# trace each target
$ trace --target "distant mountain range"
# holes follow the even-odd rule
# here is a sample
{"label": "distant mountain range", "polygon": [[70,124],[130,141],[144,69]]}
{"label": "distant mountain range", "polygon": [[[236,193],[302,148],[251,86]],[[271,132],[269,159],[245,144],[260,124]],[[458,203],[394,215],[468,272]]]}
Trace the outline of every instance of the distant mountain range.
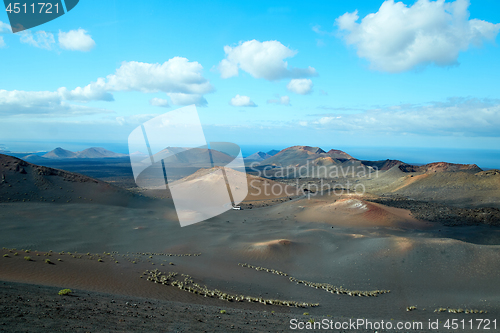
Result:
{"label": "distant mountain range", "polygon": [[[326,151],[319,147],[303,146],[293,146],[280,151],[274,150],[266,152],[259,151],[245,158],[248,162],[258,162],[260,166],[268,165],[285,168],[308,165],[312,167],[325,166],[329,167],[338,166],[352,166],[371,167],[383,171],[396,167],[405,173],[414,172],[420,172],[431,173],[445,171],[462,171],[475,173],[483,170],[474,164],[459,164],[440,162],[421,165],[411,165],[399,160],[393,160],[389,159],[376,161],[362,160],[357,159],[343,151],[333,149]],[[75,152],[59,147],[45,154],[13,153],[2,149],[0,153],[14,156],[33,163],[41,163],[61,159],[90,159],[127,157],[128,155],[114,152],[100,147],[93,147],[80,151]],[[207,150],[169,147],[159,152],[155,156],[165,155],[169,163],[178,164],[188,164],[199,165],[201,160],[205,160]],[[212,150],[212,160],[217,165],[223,165],[229,163],[233,158],[224,153]],[[141,152],[131,153],[131,156],[140,156],[145,158],[149,156]]]}
{"label": "distant mountain range", "polygon": [[406,173],[413,172],[424,172],[426,173],[448,171],[461,171],[475,173],[482,171],[476,164],[458,164],[442,162],[432,163],[418,166],[405,163],[399,160],[389,160],[391,159],[377,161],[359,160],[340,150],[333,150],[325,151],[319,147],[301,146],[295,146],[284,149],[273,156],[257,160],[258,157],[264,157],[270,155],[265,153],[259,152],[248,157],[249,161],[253,155],[253,160],[258,161],[261,166],[270,165],[285,168],[307,166],[314,167],[325,166],[329,167],[338,166],[372,167],[382,171],[388,170],[396,167],[401,171]]}
{"label": "distant mountain range", "polygon": [[40,162],[44,161],[48,159],[74,159],[79,158],[83,159],[100,158],[109,158],[124,157],[128,155],[113,152],[99,147],[93,147],[86,149],[82,151],[74,152],[59,147],[41,156],[35,154],[31,154],[21,157],[25,160],[31,162]]}
{"label": "distant mountain range", "polygon": [[357,160],[341,150],[331,150],[327,152],[318,147],[302,146],[293,146],[280,151],[274,155],[262,160],[261,165],[267,164],[268,165],[272,165],[284,167],[296,167],[309,164],[313,166],[338,164],[339,160],[341,163],[350,160]]}
{"label": "distant mountain range", "polygon": [[271,157],[275,155],[281,151],[278,150],[272,150],[270,151],[266,153],[266,152],[259,151],[245,158],[246,160],[257,161],[262,161]]}

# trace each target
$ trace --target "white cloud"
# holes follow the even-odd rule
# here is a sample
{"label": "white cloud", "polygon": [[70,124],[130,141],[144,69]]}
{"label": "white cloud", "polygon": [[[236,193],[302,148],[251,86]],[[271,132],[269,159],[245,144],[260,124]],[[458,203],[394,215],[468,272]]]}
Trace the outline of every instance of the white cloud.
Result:
{"label": "white cloud", "polygon": [[387,0],[381,6],[378,12],[366,15],[359,24],[357,11],[345,14],[336,19],[336,23],[341,31],[345,33],[344,37],[347,44],[356,46],[358,57],[366,58],[370,63],[372,69],[390,72],[400,72],[410,70],[416,67],[431,64],[442,66],[456,65],[459,53],[468,49],[470,45],[481,46],[484,41],[494,41],[500,29],[500,24],[493,24],[482,20],[474,19],[469,20],[469,0],[458,0],[448,3],[443,0],[436,1],[418,0],[413,6],[407,6],[401,2]]}
{"label": "white cloud", "polygon": [[197,62],[190,62],[187,58],[175,57],[161,64],[155,63],[153,64],[133,61],[129,62],[123,62],[114,74],[107,76],[106,90],[111,91],[139,91],[148,93],[159,92],[172,93],[195,94],[202,95],[213,91],[214,89],[208,80],[203,77],[202,73],[203,67]]}
{"label": "white cloud", "polygon": [[320,25],[316,25],[312,27],[312,30],[316,33],[320,35],[333,35],[333,33],[331,32],[329,32],[321,30],[321,26]]}
{"label": "white cloud", "polygon": [[10,31],[12,31],[10,25],[6,23],[3,23],[1,20],[0,23],[0,32],[3,32],[4,30],[12,32]]}
{"label": "white cloud", "polygon": [[267,100],[267,103],[270,104],[278,104],[283,105],[290,106],[290,100],[289,96],[282,96],[277,99],[273,99]]}
{"label": "white cloud", "polygon": [[409,133],[429,135],[489,136],[499,136],[498,128],[500,128],[500,100],[488,100],[453,98],[444,103],[431,103],[425,106],[411,105],[401,105],[378,109],[368,110],[362,113],[348,114],[335,114],[325,115],[310,123],[314,126],[325,127],[339,131],[356,131],[360,132]]}
{"label": "white cloud", "polygon": [[82,101],[95,100],[113,101],[113,97],[109,92],[116,91],[138,91],[146,93],[150,93],[165,92],[171,99],[173,104],[178,105],[186,105],[195,104],[200,106],[204,106],[208,103],[202,94],[212,92],[214,88],[207,79],[204,78],[202,74],[203,67],[197,62],[190,62],[187,58],[175,57],[161,64],[156,63],[130,62],[123,62],[114,74],[109,75],[105,78],[98,78],[97,80],[82,88],[78,87],[67,94],[65,98],[69,100],[78,100]]}
{"label": "white cloud", "polygon": [[0,116],[19,115],[51,115],[66,116],[87,115],[113,112],[112,111],[84,106],[70,104],[65,102],[64,94],[59,90],[54,92],[46,91],[40,91],[36,92],[30,91],[23,91],[13,90],[15,91],[0,90]]}
{"label": "white cloud", "polygon": [[[4,31],[4,30],[9,31],[11,31],[10,25],[7,24],[0,21],[0,33]],[[2,48],[6,46],[6,44],[4,40],[3,36],[0,36],[0,48]]]}
{"label": "white cloud", "polygon": [[[195,104],[199,106],[206,106],[207,102],[202,94],[213,91],[213,87],[202,75],[202,66],[196,62],[190,62],[184,58],[175,57],[161,65],[136,62],[125,62],[116,70],[115,74],[109,75],[105,78],[100,78],[83,87],[78,87],[72,90],[62,87],[53,92],[47,91],[15,91],[0,90],[0,115],[37,114],[60,114],[64,113],[73,114],[84,114],[108,112],[107,110],[97,109],[83,106],[79,106],[67,103],[69,101],[88,102],[93,101],[113,101],[114,97],[110,92],[117,91],[166,92],[174,105],[186,105]],[[168,106],[168,101],[154,97],[149,104],[160,106]]]}
{"label": "white cloud", "polygon": [[70,30],[69,32],[65,32],[59,31],[58,38],[60,47],[63,49],[81,51],[87,52],[91,50],[95,45],[94,40],[88,35],[86,30],[79,28],[81,29],[75,30]]}
{"label": "white cloud", "polygon": [[282,44],[278,41],[268,41],[260,42],[256,40],[250,40],[252,41],[240,42],[238,46],[233,47],[229,46],[224,47],[226,58],[221,61],[218,67],[222,78],[229,78],[238,75],[239,69],[243,70],[255,78],[262,78],[272,81],[287,78],[296,78],[316,76],[317,72],[314,68],[310,67],[304,69],[296,68],[288,68],[288,62],[283,60],[297,55],[297,51],[292,50]]}
{"label": "white cloud", "polygon": [[167,95],[169,96],[173,104],[178,105],[189,105],[194,104],[198,106],[205,106],[208,104],[205,98],[201,95],[194,94],[174,93],[168,93]]}
{"label": "white cloud", "polygon": [[138,114],[136,115],[128,116],[122,117],[124,116],[117,117],[111,118],[113,117],[109,117],[110,120],[113,120],[120,125],[137,125],[142,124],[147,121],[153,118],[158,116],[160,114]]}
{"label": "white cloud", "polygon": [[161,107],[168,107],[170,106],[168,102],[168,100],[159,98],[154,97],[156,98],[153,98],[149,101],[150,105]]}
{"label": "white cloud", "polygon": [[30,30],[26,30],[21,33],[20,41],[35,47],[50,50],[55,42],[54,37],[52,33],[48,33],[44,31],[37,31],[34,35]]}
{"label": "white cloud", "polygon": [[230,100],[229,104],[233,106],[240,107],[256,107],[257,105],[247,96],[241,96],[238,94]]}
{"label": "white cloud", "polygon": [[106,84],[104,79],[100,78],[95,82],[93,82],[88,85],[84,87],[78,87],[73,90],[69,91],[64,87],[58,89],[58,91],[62,96],[66,100],[72,100],[77,101],[86,102],[94,100],[109,101],[114,101],[114,98],[112,94],[106,91]]}
{"label": "white cloud", "polygon": [[313,84],[311,80],[309,79],[292,79],[287,85],[287,89],[290,91],[294,93],[303,95],[308,94],[311,92]]}

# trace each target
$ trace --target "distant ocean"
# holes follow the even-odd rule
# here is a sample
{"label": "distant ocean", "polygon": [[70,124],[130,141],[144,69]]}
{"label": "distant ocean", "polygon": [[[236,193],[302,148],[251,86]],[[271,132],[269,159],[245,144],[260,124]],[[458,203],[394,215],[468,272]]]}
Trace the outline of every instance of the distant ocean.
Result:
{"label": "distant ocean", "polygon": [[[467,164],[475,164],[484,169],[500,168],[500,150],[470,149],[417,148],[385,147],[329,147],[326,145],[320,147],[325,150],[334,149],[339,149],[344,151],[357,159],[368,160],[376,160],[395,159],[412,164],[424,164],[434,162],[445,162]],[[51,142],[0,142],[0,151],[4,145],[6,149],[13,152],[46,152],[58,147],[73,151],[83,150],[90,147],[101,147],[119,153],[129,154],[127,144],[121,143],[111,143],[73,142],[69,143]],[[274,149],[280,150],[288,147],[281,145],[241,145],[243,156],[246,157],[258,151],[267,152]]]}

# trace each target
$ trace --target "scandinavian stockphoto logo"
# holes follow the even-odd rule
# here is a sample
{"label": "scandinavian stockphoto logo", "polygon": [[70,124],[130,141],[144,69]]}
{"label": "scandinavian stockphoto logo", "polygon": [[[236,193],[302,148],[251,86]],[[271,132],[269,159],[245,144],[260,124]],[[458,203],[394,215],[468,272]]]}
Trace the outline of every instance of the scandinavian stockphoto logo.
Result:
{"label": "scandinavian stockphoto logo", "polygon": [[13,33],[19,32],[25,30],[35,27],[55,19],[63,15],[71,10],[78,4],[79,0],[28,0],[23,1],[17,0],[4,0],[5,6]]}
{"label": "scandinavian stockphoto logo", "polygon": [[158,116],[144,123],[132,131],[128,139],[130,158],[135,181],[140,188],[151,190],[170,190],[181,227],[206,220],[234,208],[238,208],[238,204],[244,200],[248,193],[248,186],[243,157],[239,146],[233,143],[221,142],[207,142],[203,130],[195,105],[191,105]]}

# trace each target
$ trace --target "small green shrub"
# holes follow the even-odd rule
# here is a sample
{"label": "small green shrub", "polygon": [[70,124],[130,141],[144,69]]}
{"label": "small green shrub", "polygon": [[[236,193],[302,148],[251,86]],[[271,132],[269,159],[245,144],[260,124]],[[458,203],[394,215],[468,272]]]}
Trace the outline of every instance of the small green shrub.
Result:
{"label": "small green shrub", "polygon": [[15,251],[14,256],[18,256],[18,253],[16,252]]}
{"label": "small green shrub", "polygon": [[9,255],[8,254],[4,254],[3,257],[9,257]]}
{"label": "small green shrub", "polygon": [[221,315],[222,314],[226,314],[227,313],[226,310],[220,310]]}
{"label": "small green shrub", "polygon": [[58,261],[62,261],[63,260],[59,258]]}
{"label": "small green shrub", "polygon": [[302,314],[306,316],[310,314],[308,312],[304,312],[304,313]]}
{"label": "small green shrub", "polygon": [[104,261],[100,258],[99,257],[98,262],[102,262]]}
{"label": "small green shrub", "polygon": [[49,264],[53,264],[52,263],[50,259],[45,259],[45,263]]}
{"label": "small green shrub", "polygon": [[71,289],[63,289],[59,291],[58,294],[59,295],[61,296],[68,295],[73,292],[72,291]]}
{"label": "small green shrub", "polygon": [[32,258],[30,256],[26,256],[25,255],[24,260],[28,261],[32,261]]}

